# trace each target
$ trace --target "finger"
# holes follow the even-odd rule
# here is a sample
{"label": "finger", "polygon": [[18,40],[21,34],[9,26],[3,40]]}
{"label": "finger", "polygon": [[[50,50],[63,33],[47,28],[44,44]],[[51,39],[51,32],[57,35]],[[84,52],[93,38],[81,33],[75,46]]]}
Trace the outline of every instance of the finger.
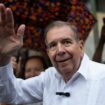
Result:
{"label": "finger", "polygon": [[2,4],[0,4],[0,25],[5,25],[6,18],[6,14],[5,10],[6,10],[5,6]]}
{"label": "finger", "polygon": [[17,31],[17,36],[23,36],[24,34],[25,29],[25,25],[23,24],[21,25],[20,25]]}
{"label": "finger", "polygon": [[13,30],[14,26],[14,20],[12,10],[10,8],[6,8],[6,23],[7,27],[12,28]]}

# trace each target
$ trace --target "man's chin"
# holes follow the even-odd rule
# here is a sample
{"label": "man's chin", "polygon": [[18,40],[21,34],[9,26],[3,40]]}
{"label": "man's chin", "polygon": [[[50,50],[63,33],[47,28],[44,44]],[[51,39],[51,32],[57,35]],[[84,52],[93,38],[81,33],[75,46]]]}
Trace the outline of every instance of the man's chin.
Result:
{"label": "man's chin", "polygon": [[71,68],[65,67],[61,68],[58,68],[58,72],[60,72],[60,73],[65,75],[66,74],[71,72],[72,71]]}

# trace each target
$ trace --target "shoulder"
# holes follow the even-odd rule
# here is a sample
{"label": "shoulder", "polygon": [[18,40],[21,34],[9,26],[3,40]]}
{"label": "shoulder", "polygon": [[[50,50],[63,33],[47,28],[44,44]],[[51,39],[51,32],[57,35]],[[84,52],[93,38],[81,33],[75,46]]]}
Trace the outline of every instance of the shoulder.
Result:
{"label": "shoulder", "polygon": [[92,61],[90,61],[90,66],[95,69],[97,70],[101,70],[98,72],[105,71],[105,64],[100,63]]}
{"label": "shoulder", "polygon": [[89,72],[92,78],[97,79],[105,78],[105,64],[95,62],[90,60],[89,67],[88,65],[89,69],[88,67],[89,71]]}
{"label": "shoulder", "polygon": [[45,72],[46,75],[55,75],[56,73],[56,69],[54,67],[50,67],[46,69]]}
{"label": "shoulder", "polygon": [[44,88],[48,89],[47,90],[54,87],[54,84],[56,84],[58,80],[57,74],[58,76],[57,70],[53,67],[49,67],[49,68],[45,70],[46,71],[42,73],[43,77],[42,81],[43,79]]}
{"label": "shoulder", "polygon": [[57,70],[53,67],[49,67],[49,68],[45,70],[45,71],[41,73],[43,75],[44,79],[48,81],[51,80],[55,79],[55,75],[57,74]]}

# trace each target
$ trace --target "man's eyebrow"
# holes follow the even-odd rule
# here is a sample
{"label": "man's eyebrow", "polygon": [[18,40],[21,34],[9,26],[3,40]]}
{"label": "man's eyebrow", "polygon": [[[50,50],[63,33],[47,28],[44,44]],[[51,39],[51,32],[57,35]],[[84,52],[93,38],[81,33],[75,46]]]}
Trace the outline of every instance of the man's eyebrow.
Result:
{"label": "man's eyebrow", "polygon": [[52,41],[52,42],[47,43],[47,47],[50,47],[48,46],[58,43],[56,41]]}
{"label": "man's eyebrow", "polygon": [[62,39],[61,41],[66,41],[66,40],[70,41],[74,40],[72,39],[67,37],[67,38]]}

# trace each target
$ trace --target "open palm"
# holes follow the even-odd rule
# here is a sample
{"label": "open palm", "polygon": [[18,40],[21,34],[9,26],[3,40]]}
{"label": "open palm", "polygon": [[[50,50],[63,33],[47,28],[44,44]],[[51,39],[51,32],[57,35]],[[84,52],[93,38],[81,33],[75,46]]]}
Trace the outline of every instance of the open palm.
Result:
{"label": "open palm", "polygon": [[17,33],[15,33],[14,24],[13,14],[10,8],[6,8],[3,4],[0,4],[0,53],[3,54],[10,54],[12,55],[14,51],[15,51],[23,45],[23,38],[22,38],[24,34],[25,26],[26,25],[20,25],[17,31]]}

